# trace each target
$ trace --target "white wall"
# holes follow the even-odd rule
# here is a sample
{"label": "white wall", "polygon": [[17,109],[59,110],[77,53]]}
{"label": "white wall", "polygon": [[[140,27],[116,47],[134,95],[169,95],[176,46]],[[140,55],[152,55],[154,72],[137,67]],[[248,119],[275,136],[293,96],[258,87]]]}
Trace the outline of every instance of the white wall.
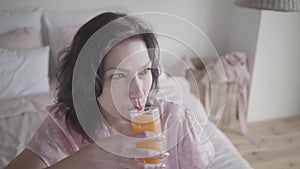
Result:
{"label": "white wall", "polygon": [[[111,9],[120,11],[141,12],[163,12],[180,17],[186,20],[186,23],[181,22],[180,25],[178,22],[174,25],[170,19],[166,21],[158,17],[152,16],[152,24],[155,30],[166,30],[166,32],[184,36],[179,37],[184,41],[189,42],[189,47],[196,48],[196,52],[201,56],[207,56],[216,55],[216,53],[213,49],[214,47],[209,45],[209,41],[205,39],[207,35],[215,47],[218,53],[223,54],[227,51],[227,38],[229,29],[231,13],[232,4],[228,2],[232,0],[189,0],[185,1],[179,0],[154,0],[150,1],[132,0],[120,0],[116,1],[98,0],[29,0],[24,1],[16,0],[0,0],[0,9],[17,9],[24,8],[28,9],[40,7],[47,10],[76,10],[81,11],[99,9]],[[169,50],[178,57],[181,57],[185,55],[192,56],[192,52],[182,44],[170,39],[160,37],[161,49]],[[164,53],[163,60],[165,62],[174,62],[172,63],[167,63],[167,65],[178,65],[178,60],[174,59],[169,59],[170,54]],[[168,71],[172,71],[176,75],[184,75],[184,67],[179,67],[182,69],[174,69],[174,66],[169,66]],[[195,26],[204,32],[205,36],[199,34],[195,29]]]}
{"label": "white wall", "polygon": [[237,7],[233,6],[230,29],[228,39],[228,52],[233,51],[242,51],[249,57],[248,64],[252,77],[249,100],[248,113],[248,120],[251,122],[271,119],[290,116],[300,113],[300,92],[297,92],[300,85],[300,66],[297,65],[300,63],[300,13],[289,13],[257,10]]}
{"label": "white wall", "polygon": [[[186,19],[197,26],[205,32],[212,40],[218,50],[219,53],[223,53],[226,52],[226,41],[228,29],[228,21],[230,17],[231,11],[232,6],[230,0],[188,0],[184,1],[180,0],[163,0],[165,1],[157,0],[146,1],[138,0],[118,0],[114,1],[104,0],[84,0],[86,1],[78,0],[28,0],[24,1],[20,0],[0,0],[0,9],[19,9],[23,8],[28,9],[32,8],[41,7],[44,9],[57,10],[79,10],[104,9],[113,9],[129,11],[136,12],[165,12],[182,17]],[[179,28],[172,28],[175,29],[181,29]]]}
{"label": "white wall", "polygon": [[256,48],[260,23],[261,14],[261,10],[256,10],[245,8],[241,8],[234,5],[233,6],[234,1],[232,0],[232,6],[231,22],[229,30],[228,43],[228,47],[226,52],[239,51],[244,52],[248,58],[248,67],[251,73],[252,73],[253,68],[254,64],[254,60],[256,52]]}
{"label": "white wall", "polygon": [[290,13],[263,11],[261,17],[254,69],[250,99],[248,117],[250,121],[256,121],[277,118],[291,116],[296,114],[300,114],[300,91],[299,93],[300,80],[300,13]]}

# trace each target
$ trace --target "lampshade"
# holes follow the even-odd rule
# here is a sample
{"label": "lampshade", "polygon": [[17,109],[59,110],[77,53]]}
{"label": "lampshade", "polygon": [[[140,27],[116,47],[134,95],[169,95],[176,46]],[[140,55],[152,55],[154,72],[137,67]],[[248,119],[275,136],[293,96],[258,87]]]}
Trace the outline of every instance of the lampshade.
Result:
{"label": "lampshade", "polygon": [[278,11],[293,12],[300,11],[300,0],[236,0],[234,4],[238,6],[248,8],[261,9]]}

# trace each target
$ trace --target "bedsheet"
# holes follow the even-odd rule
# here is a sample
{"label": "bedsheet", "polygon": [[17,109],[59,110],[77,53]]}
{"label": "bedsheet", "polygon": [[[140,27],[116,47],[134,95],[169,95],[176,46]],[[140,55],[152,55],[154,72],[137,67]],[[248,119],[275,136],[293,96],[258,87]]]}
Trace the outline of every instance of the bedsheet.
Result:
{"label": "bedsheet", "polygon": [[51,104],[53,104],[53,93],[46,93],[44,94],[26,96],[10,100],[0,100],[0,151],[0,168],[4,168],[14,157],[22,151],[28,142],[35,132],[39,127],[42,122],[47,115],[46,107]]}
{"label": "bedsheet", "polygon": [[205,131],[208,133],[212,133],[210,137],[210,139],[212,142],[215,148],[215,157],[210,167],[212,169],[253,169],[250,165],[241,155],[231,142],[223,132],[215,126],[212,122],[208,122],[204,127]]}

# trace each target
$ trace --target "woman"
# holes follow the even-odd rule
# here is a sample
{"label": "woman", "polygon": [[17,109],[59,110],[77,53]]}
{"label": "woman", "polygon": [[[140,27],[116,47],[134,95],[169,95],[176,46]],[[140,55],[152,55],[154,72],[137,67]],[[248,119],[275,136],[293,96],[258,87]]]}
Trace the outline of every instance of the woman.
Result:
{"label": "woman", "polygon": [[[159,50],[157,40],[149,28],[140,20],[134,17],[118,13],[107,12],[97,16],[82,26],[76,34],[71,45],[63,54],[64,56],[60,63],[58,74],[57,103],[49,107],[49,115],[23,152],[8,165],[5,169],[28,168],[36,169],[47,168],[60,168],[69,169],[93,168],[97,169],[106,168],[120,169],[129,168],[168,168],[172,169],[181,168],[208,168],[210,163],[213,159],[214,151],[212,144],[209,140],[202,142],[199,137],[204,133],[202,126],[195,119],[192,113],[173,103],[155,99],[155,91],[158,87],[159,65]],[[163,135],[151,132],[133,133],[129,117],[131,111],[141,112],[147,106],[155,106],[160,108]],[[82,100],[84,102],[90,98],[97,103],[101,119],[97,121],[98,116],[92,115],[87,102],[87,104],[78,105],[78,96],[85,97],[91,82],[89,79],[94,79],[95,93],[96,98],[89,96]],[[136,148],[136,142],[124,136],[146,140],[162,140],[168,145],[164,151]],[[136,157],[154,157],[165,159],[163,163],[154,164],[140,163]],[[88,120],[88,127],[83,125],[82,118],[93,117]],[[84,109],[84,117],[79,112],[79,107]],[[80,66],[82,64],[89,67]]]}

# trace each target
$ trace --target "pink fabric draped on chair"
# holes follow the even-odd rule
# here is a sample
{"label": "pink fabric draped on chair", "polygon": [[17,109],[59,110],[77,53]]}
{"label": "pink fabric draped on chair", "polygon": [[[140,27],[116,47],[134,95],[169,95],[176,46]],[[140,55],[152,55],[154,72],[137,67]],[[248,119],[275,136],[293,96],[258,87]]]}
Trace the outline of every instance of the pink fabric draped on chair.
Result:
{"label": "pink fabric draped on chair", "polygon": [[[211,105],[211,97],[210,93],[211,85],[215,83],[226,84],[224,83],[236,82],[238,85],[238,89],[228,101],[227,99],[225,107],[233,104],[233,102],[237,102],[237,108],[239,119],[240,126],[243,134],[247,139],[258,146],[262,146],[261,142],[251,135],[248,130],[247,125],[247,119],[248,97],[248,91],[251,80],[250,74],[247,67],[247,57],[244,53],[238,52],[233,52],[220,57],[214,66],[207,69],[205,74],[201,80],[201,82],[205,87],[205,107],[207,112],[210,113]],[[215,120],[219,120],[222,116],[223,111],[217,113],[215,117],[214,116]],[[224,111],[224,113],[230,113],[225,111]]]}

